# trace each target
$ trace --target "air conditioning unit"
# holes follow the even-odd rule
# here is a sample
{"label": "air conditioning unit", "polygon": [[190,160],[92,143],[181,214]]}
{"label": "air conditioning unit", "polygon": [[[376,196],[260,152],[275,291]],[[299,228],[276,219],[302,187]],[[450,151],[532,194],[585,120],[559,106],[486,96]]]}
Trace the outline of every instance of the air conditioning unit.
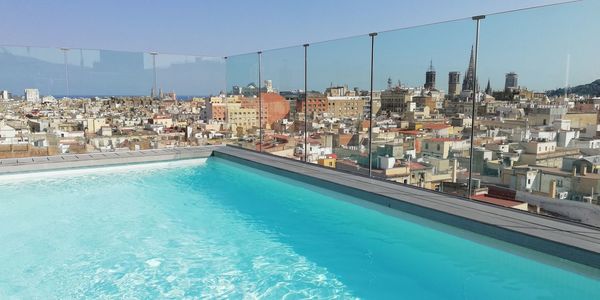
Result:
{"label": "air conditioning unit", "polygon": [[558,194],[558,199],[563,200],[567,199],[568,196],[568,192],[561,192],[559,193]]}

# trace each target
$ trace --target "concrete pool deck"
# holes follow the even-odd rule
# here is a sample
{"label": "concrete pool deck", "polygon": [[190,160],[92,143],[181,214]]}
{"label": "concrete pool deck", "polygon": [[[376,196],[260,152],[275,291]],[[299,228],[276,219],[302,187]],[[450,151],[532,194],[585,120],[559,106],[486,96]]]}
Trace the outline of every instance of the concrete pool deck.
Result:
{"label": "concrete pool deck", "polygon": [[440,193],[342,172],[277,156],[226,146],[214,150],[214,156],[238,162],[302,181],[311,184],[340,192],[384,206],[504,241],[596,268],[600,268],[600,229],[598,228],[492,205]]}
{"label": "concrete pool deck", "polygon": [[69,154],[53,156],[18,158],[0,159],[0,175],[27,172],[36,172],[50,170],[57,170],[75,168],[80,168],[126,164],[153,162],[159,162],[173,160],[200,158],[205,158],[212,155],[213,150],[224,146],[199,146],[195,147],[160,149],[155,149],[135,151],[113,152],[90,153],[82,154]]}

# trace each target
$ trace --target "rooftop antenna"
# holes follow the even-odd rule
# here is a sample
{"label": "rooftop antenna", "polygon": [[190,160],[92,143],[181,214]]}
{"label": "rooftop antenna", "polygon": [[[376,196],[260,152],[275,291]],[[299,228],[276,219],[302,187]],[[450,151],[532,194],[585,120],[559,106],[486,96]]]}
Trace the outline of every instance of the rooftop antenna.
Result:
{"label": "rooftop antenna", "polygon": [[567,99],[568,95],[569,80],[570,66],[570,54],[567,54],[566,70],[565,93],[564,98]]}
{"label": "rooftop antenna", "polygon": [[64,47],[59,49],[63,52],[64,63],[65,69],[65,73],[66,91],[66,97],[69,97],[70,95],[69,87],[68,64],[68,51],[71,49]]}
{"label": "rooftop antenna", "polygon": [[156,95],[157,89],[157,79],[156,60],[156,56],[159,54],[156,52],[152,52],[148,53],[152,56],[152,60],[153,76],[153,86],[151,94],[151,97],[154,98],[158,95]]}

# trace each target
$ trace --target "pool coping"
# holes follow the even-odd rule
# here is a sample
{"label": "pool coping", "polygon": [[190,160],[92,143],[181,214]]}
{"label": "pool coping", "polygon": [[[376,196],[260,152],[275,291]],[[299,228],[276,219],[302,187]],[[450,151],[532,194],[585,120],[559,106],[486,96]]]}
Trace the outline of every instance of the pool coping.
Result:
{"label": "pool coping", "polygon": [[301,180],[307,183],[330,189],[334,186],[336,191],[387,207],[487,236],[599,269],[600,269],[600,228],[580,224],[479,202],[460,197],[352,174],[294,160],[231,146],[214,149],[213,156],[235,161],[288,177]]}
{"label": "pool coping", "polygon": [[209,146],[202,146],[175,148],[154,149],[134,151],[102,152],[79,154],[67,154],[52,156],[29,157],[0,159],[0,175],[34,172],[60,170],[67,169],[119,165],[154,162],[161,162],[175,160],[201,158],[206,158],[212,155],[212,151],[224,145],[211,145]]}

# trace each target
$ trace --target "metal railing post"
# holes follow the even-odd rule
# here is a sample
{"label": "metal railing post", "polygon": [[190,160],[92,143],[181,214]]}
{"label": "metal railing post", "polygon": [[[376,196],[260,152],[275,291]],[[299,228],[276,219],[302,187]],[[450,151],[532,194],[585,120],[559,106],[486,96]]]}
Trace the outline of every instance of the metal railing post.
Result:
{"label": "metal railing post", "polygon": [[474,145],[475,139],[474,135],[475,131],[476,119],[477,114],[476,109],[476,101],[478,97],[479,89],[477,82],[477,75],[478,53],[479,43],[480,25],[480,21],[486,17],[483,15],[471,17],[476,21],[476,31],[474,55],[473,85],[472,110],[471,138],[470,145],[469,165],[468,188],[468,198],[471,198],[473,191],[472,177],[473,169],[473,163]]}

